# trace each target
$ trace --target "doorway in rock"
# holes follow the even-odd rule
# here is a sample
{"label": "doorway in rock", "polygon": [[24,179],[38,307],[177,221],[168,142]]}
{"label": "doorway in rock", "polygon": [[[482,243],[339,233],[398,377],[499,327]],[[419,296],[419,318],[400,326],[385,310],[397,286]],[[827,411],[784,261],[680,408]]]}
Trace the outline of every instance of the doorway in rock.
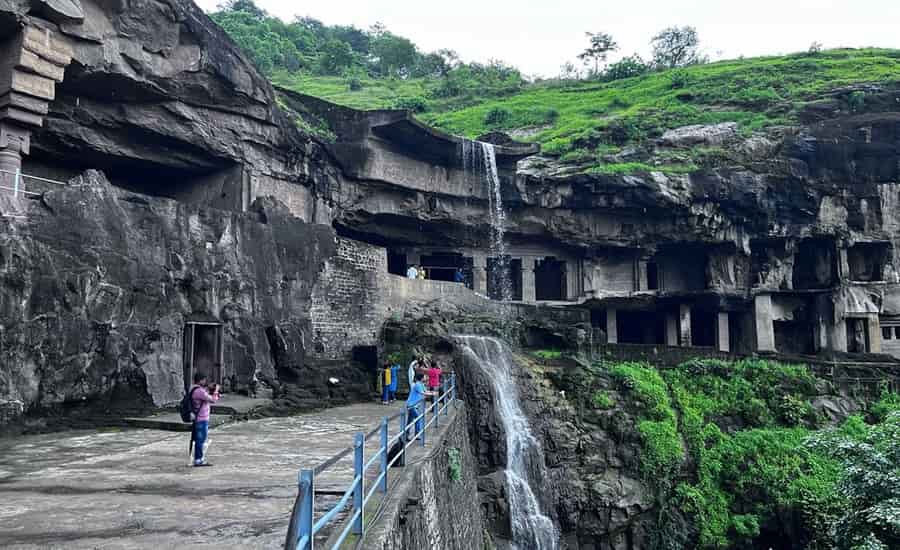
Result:
{"label": "doorway in rock", "polygon": [[376,346],[357,346],[352,349],[352,360],[362,365],[365,371],[370,377],[374,387],[377,387],[378,373],[378,351]]}
{"label": "doorway in rock", "polygon": [[835,243],[834,239],[820,238],[808,238],[801,241],[795,256],[793,275],[793,288],[797,290],[806,289],[821,289],[831,287],[837,279],[837,264]]}
{"label": "doorway in rock", "polygon": [[868,353],[870,349],[870,336],[868,330],[868,320],[865,318],[846,318],[847,344],[847,351],[850,353]]}
{"label": "doorway in rock", "polygon": [[884,266],[890,263],[891,255],[890,244],[881,242],[868,242],[856,244],[847,250],[847,256],[850,273],[850,279],[856,281],[882,281]]}
{"label": "doorway in rock", "polygon": [[[522,301],[522,263],[520,259],[511,259],[507,258],[505,262],[501,262],[499,258],[487,258],[487,287],[488,295],[491,299],[498,300],[503,299],[503,289],[505,285],[509,285],[510,295],[510,299],[514,301]],[[505,274],[501,267],[504,263],[508,266]]]}
{"label": "doorway in rock", "polygon": [[221,323],[188,321],[185,325],[183,332],[183,380],[186,391],[192,385],[194,372],[201,372],[206,375],[208,382],[223,385],[225,376],[223,361],[223,344],[224,328]]}
{"label": "doorway in rock", "polygon": [[801,321],[776,320],[773,324],[776,350],[781,353],[811,354],[815,353],[814,338],[814,329],[812,323]]}
{"label": "doorway in rock", "polygon": [[562,301],[566,299],[566,265],[564,261],[560,261],[553,257],[547,257],[542,260],[538,260],[535,264],[534,274],[535,286],[535,299],[538,301]]}
{"label": "doorway in rock", "polygon": [[629,344],[661,345],[665,343],[665,316],[654,311],[635,311],[619,310],[616,316],[616,327],[618,343]]}
{"label": "doorway in rock", "polygon": [[388,250],[387,256],[388,266],[388,273],[396,275],[405,276],[408,268],[407,261],[407,257],[406,253]]}
{"label": "doorway in rock", "polygon": [[647,280],[647,290],[660,290],[660,284],[659,267],[656,262],[649,262],[646,264]]}
{"label": "doorway in rock", "polygon": [[693,308],[691,312],[691,345],[694,347],[716,347],[716,326],[718,321],[716,312],[712,311],[707,311]]}

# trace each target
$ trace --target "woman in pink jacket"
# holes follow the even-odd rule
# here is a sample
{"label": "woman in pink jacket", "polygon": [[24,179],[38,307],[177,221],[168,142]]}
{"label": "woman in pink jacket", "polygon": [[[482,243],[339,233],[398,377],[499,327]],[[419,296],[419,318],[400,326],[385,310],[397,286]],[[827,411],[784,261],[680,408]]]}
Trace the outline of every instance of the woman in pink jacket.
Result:
{"label": "woman in pink jacket", "polygon": [[219,400],[219,385],[213,384],[211,393],[207,391],[207,380],[206,375],[200,372],[196,372],[193,378],[194,384],[189,390],[191,398],[193,411],[195,412],[195,419],[193,426],[192,438],[194,442],[194,467],[211,466],[204,458],[204,446],[208,437],[210,410],[210,405]]}

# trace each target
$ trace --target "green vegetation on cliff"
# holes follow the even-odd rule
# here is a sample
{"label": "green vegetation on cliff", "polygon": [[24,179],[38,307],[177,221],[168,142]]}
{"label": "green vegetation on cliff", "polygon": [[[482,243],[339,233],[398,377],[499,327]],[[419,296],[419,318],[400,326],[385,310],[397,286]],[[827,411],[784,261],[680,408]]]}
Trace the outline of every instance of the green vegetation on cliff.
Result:
{"label": "green vegetation on cliff", "polygon": [[836,91],[839,108],[851,113],[868,108],[866,84],[900,84],[900,50],[874,49],[812,51],[785,56],[753,58],[705,63],[700,55],[690,65],[668,68],[673,63],[646,63],[635,56],[627,57],[582,80],[570,76],[528,82],[517,69],[498,61],[463,63],[451,49],[422,53],[413,42],[377,24],[366,30],[345,26],[329,26],[307,16],[287,23],[266,14],[250,0],[231,0],[211,16],[278,86],[359,109],[409,108],[426,122],[447,131],[473,138],[493,130],[512,132],[518,139],[540,143],[545,154],[590,173],[618,174],[656,170],[675,174],[694,171],[724,160],[721,153],[691,149],[677,158],[631,159],[621,161],[607,157],[625,148],[662,135],[667,130],[687,125],[735,122],[744,134],[794,122],[805,107]]}
{"label": "green vegetation on cliff", "polygon": [[[885,391],[880,401],[869,406],[869,424],[860,416],[851,416],[838,427],[830,427],[811,405],[822,384],[804,367],[760,360],[745,360],[733,363],[697,359],[673,369],[658,369],[643,363],[586,364],[562,381],[573,403],[604,410],[614,406],[634,416],[640,444],[640,474],[655,492],[660,508],[660,531],[666,532],[667,510],[680,510],[692,521],[696,547],[709,549],[767,547],[783,543],[786,536],[799,548],[890,548],[900,539],[900,439],[900,396]],[[613,388],[602,390],[604,377],[613,381]],[[613,401],[610,391],[621,395]]]}

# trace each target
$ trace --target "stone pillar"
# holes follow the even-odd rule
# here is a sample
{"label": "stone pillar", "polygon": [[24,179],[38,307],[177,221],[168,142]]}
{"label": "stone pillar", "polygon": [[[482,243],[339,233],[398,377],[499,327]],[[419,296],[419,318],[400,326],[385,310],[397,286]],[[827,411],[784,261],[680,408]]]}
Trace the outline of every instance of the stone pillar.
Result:
{"label": "stone pillar", "polygon": [[772,302],[771,295],[764,294],[762,295],[757,295],[754,300],[755,324],[757,351],[764,352],[775,352],[775,344],[774,327],[772,317]]}
{"label": "stone pillar", "polygon": [[522,274],[522,300],[525,302],[536,302],[535,274],[534,272],[535,264],[535,258],[531,256],[524,256],[521,258]]}
{"label": "stone pillar", "polygon": [[634,291],[642,291],[649,290],[647,266],[648,266],[648,258],[641,258],[637,260],[634,287]]}
{"label": "stone pillar", "polygon": [[679,307],[679,318],[680,324],[679,329],[680,345],[686,347],[692,346],[691,323],[691,307],[687,304],[681,304]]}
{"label": "stone pillar", "polygon": [[473,289],[475,292],[487,296],[487,257],[482,253],[476,251],[473,255]]}
{"label": "stone pillar", "polygon": [[716,333],[717,347],[718,351],[725,352],[730,352],[730,337],[729,316],[729,312],[718,312],[717,317]]}
{"label": "stone pillar", "polygon": [[[31,131],[42,126],[44,116],[49,112],[49,105],[55,98],[55,85],[63,80],[65,68],[71,61],[73,52],[65,38],[49,29],[27,24],[0,46],[0,59],[5,60],[0,66],[0,170],[13,173],[21,169],[22,156],[29,153]],[[52,16],[70,22],[80,22],[83,16],[77,2],[69,2],[66,9],[62,11],[51,9],[50,5],[59,3],[45,3],[46,11]],[[3,187],[13,187],[14,175],[1,172]],[[13,191],[2,190],[2,195],[8,197]]]}
{"label": "stone pillar", "polygon": [[869,353],[882,353],[882,337],[879,317],[877,315],[873,315],[867,318],[867,329],[869,337]]}
{"label": "stone pillar", "polygon": [[566,292],[564,298],[570,301],[575,301],[580,297],[582,292],[579,285],[581,278],[580,260],[576,259],[574,260],[565,260]]}
{"label": "stone pillar", "polygon": [[849,264],[848,249],[844,246],[840,246],[837,248],[838,278],[841,280],[849,280],[851,272]]}
{"label": "stone pillar", "polygon": [[606,309],[606,319],[607,343],[612,344],[618,344],[617,325],[617,310],[613,309]]}
{"label": "stone pillar", "polygon": [[675,347],[679,345],[679,323],[677,315],[673,313],[666,313],[665,322],[665,329],[666,345]]}

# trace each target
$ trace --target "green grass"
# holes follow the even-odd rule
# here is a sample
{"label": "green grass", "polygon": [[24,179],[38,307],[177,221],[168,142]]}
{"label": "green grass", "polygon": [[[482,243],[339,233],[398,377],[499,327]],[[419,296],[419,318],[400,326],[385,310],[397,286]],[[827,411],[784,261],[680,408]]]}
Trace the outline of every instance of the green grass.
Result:
{"label": "green grass", "polygon": [[[528,85],[521,91],[500,97],[487,90],[471,89],[461,96],[440,99],[434,92],[440,84],[440,79],[361,79],[362,88],[351,92],[346,78],[296,75],[277,71],[272,80],[281,86],[360,109],[392,108],[403,98],[416,97],[425,99],[425,110],[419,118],[446,131],[473,138],[490,130],[535,129],[526,140],[539,143],[546,154],[560,157],[565,162],[591,165],[594,173],[617,174],[654,170],[671,173],[690,172],[718,159],[701,156],[691,161],[653,166],[640,163],[604,164],[600,152],[661,135],[666,130],[690,124],[707,124],[735,121],[744,134],[773,126],[793,123],[804,104],[821,99],[825,92],[856,83],[900,83],[900,50],[874,49],[828,50],[812,56],[804,54],[723,61],[605,83],[545,81]],[[848,113],[865,106],[865,94],[859,91],[846,99]]]}
{"label": "green grass", "polygon": [[830,50],[814,56],[798,55],[725,61],[679,69],[675,74],[689,75],[682,87],[673,87],[672,71],[664,71],[605,84],[588,82],[559,86],[536,84],[517,94],[452,112],[426,114],[425,120],[448,131],[468,136],[475,136],[485,131],[484,116],[491,109],[502,107],[511,113],[506,125],[510,129],[535,125],[535,112],[552,108],[559,115],[551,126],[531,138],[552,152],[563,153],[603,139],[610,130],[625,123],[631,124],[623,137],[628,138],[628,131],[653,137],[665,130],[689,124],[706,124],[730,121],[737,122],[746,132],[792,120],[797,108],[805,102],[817,99],[824,92],[846,85],[867,82],[900,82],[900,50],[865,49],[861,50]]}

